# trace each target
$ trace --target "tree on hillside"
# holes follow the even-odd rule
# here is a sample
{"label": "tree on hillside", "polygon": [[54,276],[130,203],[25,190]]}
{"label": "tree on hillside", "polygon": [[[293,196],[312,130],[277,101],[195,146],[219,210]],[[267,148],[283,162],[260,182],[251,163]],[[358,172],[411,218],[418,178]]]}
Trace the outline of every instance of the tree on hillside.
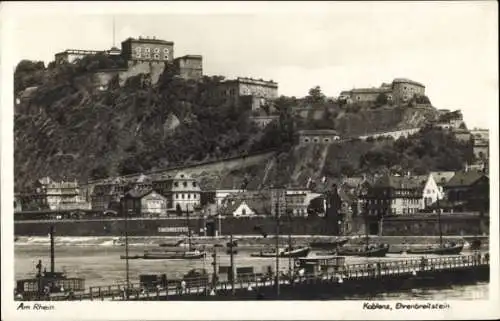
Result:
{"label": "tree on hillside", "polygon": [[316,87],[310,89],[308,93],[308,96],[306,96],[306,101],[309,103],[313,104],[317,104],[324,103],[326,99],[326,97],[322,92],[320,86],[316,86]]}
{"label": "tree on hillside", "polygon": [[384,93],[379,93],[375,101],[375,106],[378,107],[389,104],[388,103],[388,98],[386,94]]}
{"label": "tree on hillside", "polygon": [[43,70],[45,69],[45,65],[43,61],[41,61],[21,60],[16,67],[15,72],[15,73],[28,72],[32,72],[36,71]]}
{"label": "tree on hillside", "polygon": [[22,90],[28,87],[41,85],[43,82],[43,73],[45,69],[44,61],[39,61],[21,60],[18,64],[15,69],[14,76],[14,92],[17,93]]}

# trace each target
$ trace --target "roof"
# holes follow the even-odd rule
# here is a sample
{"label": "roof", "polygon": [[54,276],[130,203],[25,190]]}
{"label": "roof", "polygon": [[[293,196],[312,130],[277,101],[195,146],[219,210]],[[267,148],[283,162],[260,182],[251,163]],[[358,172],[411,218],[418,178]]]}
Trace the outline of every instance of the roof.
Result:
{"label": "roof", "polygon": [[448,182],[445,186],[448,187],[452,187],[469,186],[471,185],[484,176],[487,176],[482,172],[474,170],[470,170],[468,171],[462,171],[455,173],[455,174]]}
{"label": "roof", "polygon": [[380,88],[372,87],[374,88],[356,88],[351,90],[350,92],[353,93],[387,93],[391,92],[391,88],[386,87]]}
{"label": "roof", "polygon": [[124,196],[130,198],[141,198],[146,195],[153,191],[150,189],[132,189],[128,191],[127,191]]}
{"label": "roof", "polygon": [[[141,198],[150,194],[154,192],[156,193],[153,189],[149,188],[145,189],[140,189],[134,188],[125,193],[125,195],[124,196],[128,198]],[[159,196],[163,197],[165,197],[158,193],[157,193]]]}
{"label": "roof", "polygon": [[175,180],[182,179],[193,179],[190,175],[184,172],[180,171],[179,172],[178,171],[174,177]]}
{"label": "roof", "polygon": [[263,195],[260,196],[262,197],[234,199],[234,203],[230,203],[223,211],[227,214],[232,214],[239,207],[244,203],[256,214],[262,215],[263,214],[271,214],[271,202],[270,198]]}
{"label": "roof", "polygon": [[122,43],[130,41],[133,42],[150,43],[165,44],[172,45],[175,43],[171,41],[162,40],[160,39],[150,38],[143,38],[139,37],[138,39],[130,37],[123,41]]}
{"label": "roof", "polygon": [[385,175],[378,180],[374,185],[377,187],[388,187],[396,189],[419,189],[424,187],[428,177],[427,175],[417,176],[393,176]]}
{"label": "roof", "polygon": [[190,59],[202,60],[202,55],[186,55],[179,57],[175,58],[175,60]]}
{"label": "roof", "polygon": [[447,183],[455,174],[455,172],[451,171],[444,171],[440,172],[432,172],[430,173],[433,177],[436,184],[441,185]]}
{"label": "roof", "polygon": [[139,177],[135,180],[135,183],[147,183],[151,182],[151,179],[147,176],[141,173]]}
{"label": "roof", "polygon": [[415,85],[420,86],[425,88],[426,87],[422,84],[418,82],[405,78],[395,78],[393,81],[393,83],[409,83]]}

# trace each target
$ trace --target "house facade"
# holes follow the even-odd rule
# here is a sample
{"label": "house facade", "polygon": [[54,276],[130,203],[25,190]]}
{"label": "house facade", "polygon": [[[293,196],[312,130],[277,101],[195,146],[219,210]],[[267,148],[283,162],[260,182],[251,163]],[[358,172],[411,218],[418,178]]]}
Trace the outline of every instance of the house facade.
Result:
{"label": "house facade", "polygon": [[286,204],[286,210],[290,215],[295,217],[299,216],[303,217],[307,216],[307,208],[309,204],[309,197],[311,191],[304,189],[300,189],[287,189],[285,194]]}
{"label": "house facade", "polygon": [[176,72],[181,78],[185,79],[200,80],[203,76],[203,57],[200,55],[184,55],[186,56],[179,57],[174,59],[174,64]]}
{"label": "house facade", "polygon": [[91,209],[96,210],[104,211],[111,208],[111,204],[119,204],[121,198],[125,194],[126,190],[126,185],[124,181],[119,178],[103,182],[94,186],[93,190],[90,196],[91,200]]}
{"label": "house facade", "polygon": [[215,199],[216,203],[218,206],[222,206],[224,201],[228,196],[246,192],[246,190],[244,189],[217,189],[215,192]]}
{"label": "house facade", "polygon": [[367,188],[362,190],[360,197],[362,201],[363,212],[368,216],[377,217],[414,214],[424,208],[423,191],[429,176],[392,176],[386,175]]}
{"label": "house facade", "polygon": [[422,196],[423,198],[422,207],[421,209],[428,207],[433,204],[438,200],[443,198],[443,194],[442,191],[434,179],[434,176],[431,174],[429,174],[424,186],[422,190],[423,194]]}
{"label": "house facade", "polygon": [[447,200],[456,211],[464,210],[465,211],[470,211],[489,212],[489,177],[480,171],[472,170],[467,171],[463,171],[457,172],[454,176],[445,186],[445,191],[447,196]]}
{"label": "house facade", "polygon": [[432,175],[434,181],[438,187],[439,191],[438,199],[441,200],[445,198],[446,196],[444,189],[444,187],[449,180],[451,180],[455,174],[455,172],[453,171],[441,171],[437,172],[430,172],[430,175]]}
{"label": "house facade", "polygon": [[121,43],[122,51],[122,56],[128,61],[136,61],[159,62],[166,62],[173,61],[174,53],[174,42],[162,40],[152,37],[148,38],[139,37],[138,39],[132,38],[127,39]]}
{"label": "house facade", "polygon": [[270,104],[275,99],[278,97],[278,85],[276,82],[250,78],[238,77],[238,78],[221,82],[218,87],[218,90],[213,92],[213,95],[223,98],[226,104],[232,104],[240,108],[247,110],[259,110],[262,106]]}
{"label": "house facade", "polygon": [[49,177],[44,177],[44,178],[37,180],[34,185],[35,192],[31,194],[31,199],[43,208],[46,208],[52,210],[69,210],[86,208],[87,206],[85,200],[81,199],[80,194],[80,190],[78,182],[76,180],[68,181],[63,180],[59,181],[54,180]]}
{"label": "house facade", "polygon": [[168,210],[174,211],[180,208],[182,212],[190,211],[191,212],[200,206],[201,202],[201,189],[197,180],[193,178],[185,172],[179,172],[174,176],[161,180],[153,181],[152,184],[153,189],[162,195],[166,197]]}
{"label": "house facade", "polygon": [[138,189],[132,189],[126,193],[121,200],[121,204],[126,214],[127,213],[131,216],[167,216],[167,198],[156,192],[152,190],[146,191]]}
{"label": "house facade", "polygon": [[258,213],[256,213],[256,209],[252,209],[248,203],[247,205],[247,201],[243,200],[233,208],[230,211],[231,216],[236,217],[241,217],[254,216]]}

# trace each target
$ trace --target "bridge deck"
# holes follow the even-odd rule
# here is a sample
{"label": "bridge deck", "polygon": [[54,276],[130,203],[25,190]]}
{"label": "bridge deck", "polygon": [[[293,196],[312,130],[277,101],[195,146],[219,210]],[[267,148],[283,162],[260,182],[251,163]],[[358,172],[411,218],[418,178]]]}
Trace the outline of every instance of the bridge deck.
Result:
{"label": "bridge deck", "polygon": [[[359,264],[351,264],[338,267],[334,272],[326,272],[321,274],[295,275],[292,280],[284,275],[280,280],[280,285],[295,284],[309,284],[327,280],[337,283],[352,280],[374,279],[395,276],[415,276],[424,271],[450,271],[458,269],[473,269],[483,266],[489,266],[489,258],[476,254],[471,255],[427,258],[425,264],[419,259],[387,261]],[[184,290],[177,284],[149,289],[138,283],[132,283],[129,287],[129,299],[136,300],[144,300],[167,299],[174,296],[200,294],[209,294],[212,288],[205,280],[197,279],[186,279],[187,286]],[[111,285],[92,287],[83,293],[75,293],[71,299],[67,294],[53,294],[41,300],[125,300],[126,294],[125,285]],[[251,288],[256,290],[263,287],[272,287],[276,284],[274,278],[255,274],[250,274],[235,280],[234,290],[247,289]],[[232,291],[232,284],[228,282],[218,282],[214,289],[216,293],[220,291]]]}

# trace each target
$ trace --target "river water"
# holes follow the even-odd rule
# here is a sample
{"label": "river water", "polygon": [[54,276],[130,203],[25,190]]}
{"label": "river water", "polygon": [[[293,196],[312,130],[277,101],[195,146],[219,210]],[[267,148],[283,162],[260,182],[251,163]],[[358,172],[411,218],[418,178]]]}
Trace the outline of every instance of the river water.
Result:
{"label": "river water", "polygon": [[[66,271],[68,277],[79,277],[84,278],[86,287],[108,285],[124,283],[126,278],[125,260],[120,259],[120,255],[125,255],[125,248],[108,242],[101,244],[60,244],[56,243],[55,249],[56,257],[56,271]],[[446,288],[420,289],[387,293],[381,293],[370,299],[404,300],[408,299],[427,300],[448,300],[452,299],[461,300],[488,300],[489,283],[477,283],[472,285],[459,285]],[[205,268],[210,274],[213,270],[211,255],[204,260],[129,260],[129,269],[130,281],[136,284],[139,280],[139,274],[167,274],[167,278],[179,278],[193,268]],[[35,273],[35,266],[40,258],[45,268],[50,271],[50,256],[48,243],[15,243],[15,279],[32,278]],[[250,266],[254,267],[257,273],[262,271],[269,266],[275,267],[275,258],[256,258],[250,257],[250,252],[244,251],[235,255],[235,263],[237,267]],[[395,254],[390,254],[385,258],[366,258],[346,257],[346,263],[360,263],[372,261],[411,259],[411,256]],[[141,244],[131,244],[129,248],[129,255],[142,255],[145,249],[153,249],[155,245]],[[229,266],[229,257],[222,249],[218,256],[218,264],[222,266]],[[287,270],[289,265],[289,258],[281,258],[280,263],[280,269]],[[352,297],[352,299],[369,299],[364,297]]]}

